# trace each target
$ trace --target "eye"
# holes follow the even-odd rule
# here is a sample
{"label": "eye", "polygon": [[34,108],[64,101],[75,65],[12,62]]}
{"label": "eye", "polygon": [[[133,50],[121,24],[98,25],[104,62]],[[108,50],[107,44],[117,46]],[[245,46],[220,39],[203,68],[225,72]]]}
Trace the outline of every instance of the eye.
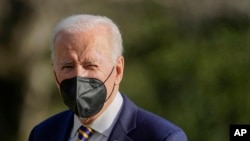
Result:
{"label": "eye", "polygon": [[73,68],[73,66],[63,66],[62,69]]}
{"label": "eye", "polygon": [[73,69],[74,67],[71,65],[64,65],[66,66],[62,66],[61,70],[67,72]]}
{"label": "eye", "polygon": [[96,66],[98,65],[93,64],[89,64],[84,67],[87,69],[92,70],[98,67]]}

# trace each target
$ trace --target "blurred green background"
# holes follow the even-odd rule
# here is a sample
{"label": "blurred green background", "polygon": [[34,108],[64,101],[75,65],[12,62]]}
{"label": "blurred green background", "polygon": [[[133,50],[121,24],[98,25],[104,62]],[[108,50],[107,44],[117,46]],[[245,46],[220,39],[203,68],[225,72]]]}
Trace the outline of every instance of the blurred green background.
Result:
{"label": "blurred green background", "polygon": [[66,109],[59,95],[55,85],[50,60],[50,53],[49,48],[51,35],[54,27],[62,18],[75,14],[84,13],[103,15],[111,18],[117,23],[123,35],[125,51],[125,72],[120,91],[126,94],[138,105],[175,123],[184,129],[190,141],[229,141],[229,124],[250,124],[250,39],[250,0],[244,0],[155,0],[108,0],[104,1],[92,0],[17,0],[1,0],[0,5],[0,84],[1,91],[0,106],[0,141],[26,141],[33,126],[52,115]]}

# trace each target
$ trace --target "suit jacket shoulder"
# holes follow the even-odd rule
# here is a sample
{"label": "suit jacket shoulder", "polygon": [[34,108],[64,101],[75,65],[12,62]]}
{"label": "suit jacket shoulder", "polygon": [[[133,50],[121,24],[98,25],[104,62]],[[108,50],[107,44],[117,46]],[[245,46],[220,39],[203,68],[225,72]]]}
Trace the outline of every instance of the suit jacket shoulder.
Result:
{"label": "suit jacket shoulder", "polygon": [[119,141],[172,141],[187,141],[187,139],[186,135],[182,129],[173,123],[154,114],[138,107],[134,104],[124,95],[123,94],[124,101],[123,106],[120,113],[118,121],[116,124],[110,137],[110,141],[116,140]]}
{"label": "suit jacket shoulder", "polygon": [[136,130],[135,130],[128,134],[133,138],[133,140],[140,141],[138,140],[159,141],[187,141],[186,136],[182,129],[173,123],[168,120],[162,118],[150,112],[144,110],[140,108],[138,108],[137,115],[137,119]]}
{"label": "suit jacket shoulder", "polygon": [[29,137],[29,141],[65,141],[68,139],[70,132],[71,129],[73,125],[73,114],[71,111],[67,110],[67,111],[62,112],[51,117],[40,123],[33,128]]}

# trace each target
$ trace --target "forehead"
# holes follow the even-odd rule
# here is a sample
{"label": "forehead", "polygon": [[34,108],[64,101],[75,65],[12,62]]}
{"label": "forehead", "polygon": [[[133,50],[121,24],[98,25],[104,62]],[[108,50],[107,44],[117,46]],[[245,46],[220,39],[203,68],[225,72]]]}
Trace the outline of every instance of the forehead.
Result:
{"label": "forehead", "polygon": [[101,27],[99,28],[90,29],[84,32],[71,33],[71,32],[60,31],[55,39],[55,55],[58,59],[64,56],[68,56],[70,54],[74,52],[75,53],[79,56],[85,56],[83,57],[88,61],[92,61],[90,62],[96,61],[95,54],[101,55],[110,54],[111,50],[110,45],[110,41],[108,32],[106,28]]}

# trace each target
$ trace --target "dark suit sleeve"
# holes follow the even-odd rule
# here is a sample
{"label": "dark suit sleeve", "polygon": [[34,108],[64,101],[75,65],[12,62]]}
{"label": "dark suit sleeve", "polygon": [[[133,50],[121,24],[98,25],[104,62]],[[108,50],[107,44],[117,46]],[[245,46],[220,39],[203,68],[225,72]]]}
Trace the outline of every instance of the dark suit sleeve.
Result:
{"label": "dark suit sleeve", "polygon": [[181,129],[176,131],[172,133],[171,132],[171,136],[170,134],[164,141],[187,141],[187,137],[185,133],[181,130]]}
{"label": "dark suit sleeve", "polygon": [[34,129],[33,129],[30,134],[29,137],[28,141],[34,141],[33,137],[34,135]]}

